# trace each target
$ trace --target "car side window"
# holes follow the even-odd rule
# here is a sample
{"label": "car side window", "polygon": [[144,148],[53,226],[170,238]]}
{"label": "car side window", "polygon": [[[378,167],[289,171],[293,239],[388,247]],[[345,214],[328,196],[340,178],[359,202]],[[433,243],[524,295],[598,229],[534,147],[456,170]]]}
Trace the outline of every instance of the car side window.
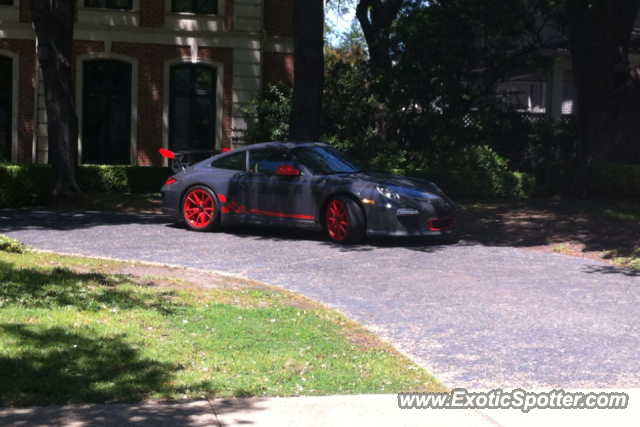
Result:
{"label": "car side window", "polygon": [[257,173],[275,174],[277,167],[286,164],[294,166],[294,162],[288,153],[272,148],[265,148],[267,149],[251,150],[248,152],[249,156],[249,166],[250,172]]}
{"label": "car side window", "polygon": [[246,151],[236,153],[232,153],[225,156],[217,159],[212,162],[210,166],[217,168],[238,171],[246,171]]}

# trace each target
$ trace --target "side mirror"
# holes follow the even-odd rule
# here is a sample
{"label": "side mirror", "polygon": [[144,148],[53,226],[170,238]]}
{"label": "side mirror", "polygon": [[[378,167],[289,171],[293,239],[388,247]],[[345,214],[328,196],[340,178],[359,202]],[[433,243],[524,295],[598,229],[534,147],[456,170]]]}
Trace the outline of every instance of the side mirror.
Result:
{"label": "side mirror", "polygon": [[276,174],[282,176],[298,176],[300,175],[300,171],[292,166],[288,164],[284,164],[279,166],[276,168]]}

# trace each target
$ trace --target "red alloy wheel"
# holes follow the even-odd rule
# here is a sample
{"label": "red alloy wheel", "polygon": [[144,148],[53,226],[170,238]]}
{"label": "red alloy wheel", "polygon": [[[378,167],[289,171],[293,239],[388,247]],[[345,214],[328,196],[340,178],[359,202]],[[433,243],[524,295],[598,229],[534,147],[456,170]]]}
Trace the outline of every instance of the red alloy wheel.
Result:
{"label": "red alloy wheel", "polygon": [[330,202],[330,203],[327,209],[327,227],[330,237],[337,241],[341,241],[346,238],[349,228],[349,215],[345,205],[341,200],[335,199]]}
{"label": "red alloy wheel", "polygon": [[212,196],[206,191],[202,189],[194,189],[186,196],[184,204],[184,217],[191,227],[198,229],[203,229],[209,226],[213,221],[215,214],[215,203]]}

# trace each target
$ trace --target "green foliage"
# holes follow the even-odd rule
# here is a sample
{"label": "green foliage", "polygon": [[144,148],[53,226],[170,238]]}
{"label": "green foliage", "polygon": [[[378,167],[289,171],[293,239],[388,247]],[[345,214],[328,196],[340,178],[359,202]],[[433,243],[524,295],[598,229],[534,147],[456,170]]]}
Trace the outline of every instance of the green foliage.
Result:
{"label": "green foliage", "polygon": [[453,0],[444,2],[431,2],[427,5],[416,3],[408,7],[396,23],[392,38],[394,67],[386,78],[389,82],[389,96],[394,106],[393,111],[403,111],[414,116],[412,120],[429,134],[440,128],[460,124],[467,114],[496,106],[496,85],[521,71],[529,72],[546,69],[549,65],[549,59],[534,55],[537,42],[536,12],[538,8],[536,0],[515,0],[511,1],[493,0],[479,2],[474,0]]}
{"label": "green foliage", "polygon": [[386,148],[386,144],[382,144],[376,134],[374,118],[376,113],[375,99],[370,86],[371,79],[368,74],[367,58],[365,50],[361,44],[357,44],[326,50],[325,59],[325,91],[322,122],[323,132],[322,142],[326,142],[366,163]]}
{"label": "green foliage", "polygon": [[633,250],[620,250],[620,249],[609,251],[607,255],[611,259],[614,264],[633,269],[640,271],[640,248]]}
{"label": "green foliage", "polygon": [[449,157],[440,157],[438,162],[432,162],[432,168],[437,168],[441,170],[468,171],[485,171],[493,173],[505,172],[509,169],[507,160],[499,156],[488,146],[483,146],[467,145],[460,150]]}
{"label": "green foliage", "polygon": [[26,164],[0,164],[0,207],[19,207],[39,205],[49,201],[52,194],[52,171],[50,165]]}
{"label": "green foliage", "polygon": [[0,234],[0,251],[11,253],[21,254],[29,251],[29,247],[23,243],[15,239],[10,238],[7,236]]}
{"label": "green foliage", "polygon": [[248,144],[273,141],[287,141],[289,137],[289,120],[291,112],[292,96],[292,89],[284,84],[274,85],[270,84],[267,91],[251,101],[247,106],[241,109],[241,113],[249,125],[248,130],[241,130],[244,134],[240,140]]}
{"label": "green foliage", "polygon": [[625,197],[640,197],[640,165],[627,165],[607,164],[605,165],[594,165],[590,168],[589,179],[589,187],[594,193],[606,196]]}
{"label": "green foliage", "polygon": [[516,172],[462,171],[430,171],[410,170],[408,171],[395,171],[405,175],[434,182],[450,197],[454,199],[463,198],[483,199],[502,198],[528,198],[535,190],[535,178],[528,174]]}
{"label": "green foliage", "polygon": [[83,192],[92,193],[115,193],[122,192],[145,193],[158,192],[162,186],[173,173],[170,168],[162,167],[154,167],[119,165],[83,165],[78,168],[77,179],[79,185]]}
{"label": "green foliage", "polygon": [[[77,181],[83,191],[89,193],[116,193],[121,192],[144,193],[157,193],[162,186],[173,173],[168,167],[150,167],[118,165],[112,166],[83,165],[77,169]],[[12,208],[41,205],[50,203],[52,194],[52,173],[50,165],[30,164],[1,164],[0,169],[0,207],[8,207]]]}

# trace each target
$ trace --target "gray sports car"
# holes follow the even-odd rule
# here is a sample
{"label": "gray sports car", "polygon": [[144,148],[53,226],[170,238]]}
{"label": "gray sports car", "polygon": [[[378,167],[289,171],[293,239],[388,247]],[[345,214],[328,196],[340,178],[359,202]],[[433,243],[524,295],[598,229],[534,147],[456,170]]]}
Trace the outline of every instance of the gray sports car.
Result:
{"label": "gray sports car", "polygon": [[366,171],[331,146],[318,143],[295,143],[272,142],[253,145],[220,154],[191,166],[171,177],[162,188],[164,214],[184,219],[188,228],[197,231],[209,231],[228,224],[236,223],[294,227],[324,230],[331,241],[343,244],[356,244],[366,235],[421,236],[447,236],[455,233],[454,203],[434,184],[423,180]]}

